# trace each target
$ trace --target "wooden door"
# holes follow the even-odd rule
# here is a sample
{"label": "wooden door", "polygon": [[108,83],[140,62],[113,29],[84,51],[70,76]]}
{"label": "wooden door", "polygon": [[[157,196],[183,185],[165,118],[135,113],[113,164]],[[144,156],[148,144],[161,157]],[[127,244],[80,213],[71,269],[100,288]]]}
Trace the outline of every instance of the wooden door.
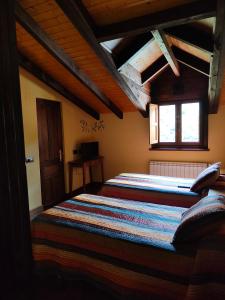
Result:
{"label": "wooden door", "polygon": [[65,194],[64,172],[63,155],[62,129],[61,114],[60,104],[59,102],[40,99],[37,99],[37,110],[38,132],[39,145],[40,165],[41,180],[42,202],[44,207],[48,207],[57,203],[64,200]]}

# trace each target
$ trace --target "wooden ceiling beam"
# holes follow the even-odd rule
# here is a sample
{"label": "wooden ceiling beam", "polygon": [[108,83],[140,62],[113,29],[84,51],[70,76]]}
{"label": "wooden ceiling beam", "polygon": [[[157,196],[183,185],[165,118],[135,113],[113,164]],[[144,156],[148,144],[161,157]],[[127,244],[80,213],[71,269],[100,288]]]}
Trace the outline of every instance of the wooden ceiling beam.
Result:
{"label": "wooden ceiling beam", "polygon": [[[145,87],[142,85],[141,76],[140,72],[138,70],[128,63],[127,63],[121,68],[120,73],[122,77],[126,82],[128,86],[132,89],[133,92],[137,97],[140,101],[146,105],[150,102],[150,89],[147,87]],[[144,113],[144,115],[142,114],[144,117],[145,115]]]}
{"label": "wooden ceiling beam", "polygon": [[217,0],[217,6],[216,23],[214,37],[214,50],[210,68],[209,91],[208,89],[209,107],[209,113],[217,113],[219,104],[219,100],[225,68],[225,0]]}
{"label": "wooden ceiling beam", "polygon": [[214,1],[210,0],[200,0],[198,1],[189,3],[176,7],[168,9],[164,11],[158,12],[124,21],[114,24],[105,25],[104,27],[98,27],[95,33],[98,41],[102,42],[118,38],[139,34],[157,29],[162,29],[175,26],[180,25],[197,20],[210,17],[215,16],[216,12],[216,6]]}
{"label": "wooden ceiling beam", "polygon": [[206,52],[211,54],[213,51],[213,35],[210,35],[210,34],[198,29],[199,28],[194,28],[193,26],[183,25],[178,27],[170,28],[165,29],[165,33],[170,36],[187,44],[198,48],[202,51]]}
{"label": "wooden ceiling beam", "polygon": [[157,77],[164,69],[168,67],[169,64],[168,63],[164,56],[165,55],[163,55],[152,64],[145,70],[141,73],[141,77],[142,83],[143,85],[147,83],[149,81],[151,81]]}
{"label": "wooden ceiling beam", "polygon": [[100,90],[80,69],[80,68],[76,66],[72,59],[60,48],[56,44],[40,27],[32,18],[31,16],[27,14],[25,10],[20,6],[18,2],[16,2],[15,12],[17,21],[41,44],[44,48],[74,76],[104,104],[108,108],[117,116],[122,119],[123,117],[123,112],[109,99]]}
{"label": "wooden ceiling beam", "polygon": [[80,0],[76,1],[70,0],[56,0],[56,2],[74,26],[91,47],[94,51],[98,57],[120,87],[136,107],[141,110],[145,110],[146,108],[145,106],[135,94],[127,83],[122,77],[119,73],[112,59],[109,55],[98,42],[95,36],[94,31],[89,22],[87,16],[88,14],[86,9],[83,4]]}
{"label": "wooden ceiling beam", "polygon": [[150,43],[154,41],[154,39],[150,31],[147,33],[143,34],[137,38],[135,40],[119,53],[119,55],[115,55],[115,57],[114,59],[117,69],[120,69],[124,64],[129,63],[130,60],[141,51],[146,47],[147,47],[151,44]]}
{"label": "wooden ceiling beam", "polygon": [[[124,78],[125,78],[126,83],[128,80],[129,82],[128,86],[129,85],[131,80],[132,81],[134,88],[139,91],[137,92],[143,93],[147,96],[150,97],[150,90],[147,88],[143,87],[142,81],[141,78],[141,73],[135,69],[132,65],[128,64],[127,64],[125,65],[124,65],[120,72],[121,76]],[[150,98],[149,98],[147,102],[149,102]]]}
{"label": "wooden ceiling beam", "polygon": [[182,50],[174,46],[172,46],[172,49],[175,56],[178,61],[191,68],[209,77],[210,68],[210,64],[202,60],[197,57]]}
{"label": "wooden ceiling beam", "polygon": [[146,106],[146,111],[139,110],[139,111],[144,118],[149,118],[149,111],[148,106],[149,108],[149,102]]}
{"label": "wooden ceiling beam", "polygon": [[69,91],[62,86],[59,82],[54,79],[49,75],[42,70],[32,62],[25,57],[24,55],[20,54],[19,53],[18,58],[20,66],[29,72],[48,86],[57,92],[77,106],[82,110],[97,120],[99,120],[100,116],[98,112],[97,112],[91,107],[83,101],[74,95]]}
{"label": "wooden ceiling beam", "polygon": [[169,64],[171,68],[176,76],[180,76],[179,67],[178,63],[169,44],[163,31],[161,30],[153,30],[155,31],[151,31],[156,41],[162,52]]}

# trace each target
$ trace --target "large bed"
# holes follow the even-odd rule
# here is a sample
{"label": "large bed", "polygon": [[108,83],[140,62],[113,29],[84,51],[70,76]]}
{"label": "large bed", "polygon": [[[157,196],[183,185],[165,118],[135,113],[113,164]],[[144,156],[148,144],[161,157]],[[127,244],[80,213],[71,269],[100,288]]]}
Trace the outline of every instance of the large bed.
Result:
{"label": "large bed", "polygon": [[129,200],[124,201],[120,199],[86,194],[82,194],[72,199],[64,202],[40,214],[32,223],[33,256],[35,264],[35,270],[38,275],[55,273],[67,279],[75,279],[83,276],[100,286],[109,290],[118,297],[133,299],[184,299],[188,300],[201,299],[225,299],[225,271],[224,267],[225,259],[224,250],[225,244],[223,235],[215,235],[200,242],[184,243],[175,247],[171,242],[181,219],[181,214],[185,212],[186,208],[154,204]]}
{"label": "large bed", "polygon": [[171,206],[188,207],[192,206],[194,204],[207,194],[208,190],[205,190],[200,193],[190,191],[190,188],[195,179],[160,176],[132,173],[122,173],[112,179],[106,181],[100,191],[99,194],[103,196],[112,197],[116,197],[124,199],[131,199],[140,201],[144,201],[153,203],[171,205]]}

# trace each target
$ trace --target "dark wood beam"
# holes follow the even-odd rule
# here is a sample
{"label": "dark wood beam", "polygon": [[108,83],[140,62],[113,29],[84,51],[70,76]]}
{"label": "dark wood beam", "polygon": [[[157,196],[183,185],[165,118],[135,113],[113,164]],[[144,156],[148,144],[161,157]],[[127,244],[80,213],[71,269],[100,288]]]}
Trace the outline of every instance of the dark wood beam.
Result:
{"label": "dark wood beam", "polygon": [[[133,92],[136,96],[141,102],[146,104],[150,102],[150,89],[147,88],[143,86],[142,87],[141,76],[140,72],[131,65],[128,63],[124,65],[123,66],[120,71],[122,78],[126,81],[127,85],[131,88]],[[141,114],[144,116],[145,116],[145,114]]]}
{"label": "dark wood beam", "polygon": [[23,55],[21,54],[20,53],[18,57],[20,66],[27,70],[29,72],[47,85],[63,96],[88,114],[97,120],[99,120],[100,116],[98,112],[97,112],[91,107],[83,101],[74,95],[69,91],[66,89],[57,81],[49,75],[43,71]]}
{"label": "dark wood beam", "polygon": [[150,101],[150,90],[147,90],[143,85],[136,82],[125,75],[122,74],[123,77],[126,76],[126,80],[130,82],[131,84],[132,86],[133,84],[134,89],[136,89],[138,93],[141,93],[146,95],[148,99],[148,100],[145,101],[148,102]]}
{"label": "dark wood beam", "polygon": [[214,37],[214,48],[213,55],[211,63],[210,71],[209,88],[208,92],[209,102],[209,113],[217,113],[219,104],[219,98],[221,90],[224,75],[225,61],[225,4],[224,0],[217,0],[217,6],[216,23]]}
{"label": "dark wood beam", "polygon": [[132,80],[133,81],[140,85],[140,86],[142,85],[141,78],[141,74],[136,68],[131,65],[131,64],[128,63],[124,65],[123,66],[120,70],[119,72]]}
{"label": "dark wood beam", "polygon": [[85,17],[87,15],[87,11],[83,5],[82,1],[64,0],[56,0],[57,3],[71,22],[76,28],[91,47],[115,80],[134,105],[141,110],[145,110],[145,106],[136,96],[132,90],[125,81],[119,73],[112,59],[109,55],[98,42],[94,34],[93,30],[88,21]]}
{"label": "dark wood beam", "polygon": [[139,111],[144,118],[148,118],[149,116],[149,111],[148,106],[149,108],[149,102],[146,106],[146,111]]}
{"label": "dark wood beam", "polygon": [[142,102],[146,104],[146,106],[148,102],[149,104],[150,98],[150,91],[148,92],[141,86],[137,83],[125,75],[124,74],[120,74],[127,83],[129,87],[130,86],[135,94],[136,94],[138,98],[142,100]]}
{"label": "dark wood beam", "polygon": [[142,83],[143,85],[150,81],[154,80],[164,69],[168,67],[169,64],[168,63],[164,56],[162,56],[157,60],[145,70],[141,73],[141,77]]}
{"label": "dark wood beam", "polygon": [[192,22],[196,20],[210,17],[215,16],[216,8],[215,1],[209,0],[202,0],[198,1],[189,3],[173,8],[159,12],[131,19],[131,20],[121,22],[114,24],[106,25],[97,29],[95,33],[97,38],[101,42],[127,36],[136,35],[157,29],[162,29],[172,27],[190,22]]}
{"label": "dark wood beam", "polygon": [[213,36],[208,33],[189,25],[183,25],[177,27],[165,29],[165,33],[172,37],[173,37],[189,45],[196,47],[205,52],[212,53],[213,51]]}
{"label": "dark wood beam", "polygon": [[174,46],[173,45],[172,49],[175,56],[178,61],[201,73],[209,77],[210,68],[210,64],[202,60],[197,57],[186,52]]}
{"label": "dark wood beam", "polygon": [[142,51],[144,48],[149,46],[152,41],[154,41],[154,39],[151,33],[149,32],[139,36],[123,49],[119,54],[120,55],[116,55],[114,59],[117,69],[120,69],[124,64],[129,63],[129,62],[132,58],[133,57]]}
{"label": "dark wood beam", "polygon": [[1,168],[0,177],[0,197],[1,201],[0,218],[1,258],[1,299],[30,299],[33,297],[27,293],[30,288],[32,279],[32,258],[30,232],[30,226],[28,200],[27,182],[26,175],[23,124],[20,90],[16,43],[16,31],[14,13],[14,0],[0,1],[0,103],[0,164]]}
{"label": "dark wood beam", "polygon": [[148,90],[144,87],[143,87],[141,83],[137,83],[139,82],[133,80],[131,77],[132,76],[127,76],[126,74],[122,73],[121,72],[121,76],[126,80],[127,83],[128,81],[128,85],[131,85],[134,90],[136,90],[137,93],[141,93],[144,94],[149,97],[150,93],[150,90]]}
{"label": "dark wood beam", "polygon": [[39,42],[42,46],[74,76],[88,89],[108,108],[117,116],[122,119],[123,115],[122,111],[109,99],[100,90],[80,69],[80,68],[76,66],[72,59],[60,48],[56,44],[40,27],[25,11],[17,2],[15,12],[17,21]]}
{"label": "dark wood beam", "polygon": [[180,76],[179,67],[178,63],[169,44],[163,31],[161,30],[153,30],[152,33],[156,41],[162,52],[169,64],[171,68],[176,76]]}

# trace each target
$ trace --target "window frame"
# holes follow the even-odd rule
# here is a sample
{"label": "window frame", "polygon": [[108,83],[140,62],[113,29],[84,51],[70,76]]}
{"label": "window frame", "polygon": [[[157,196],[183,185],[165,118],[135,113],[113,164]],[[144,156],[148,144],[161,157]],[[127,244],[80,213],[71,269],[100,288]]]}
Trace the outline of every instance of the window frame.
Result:
{"label": "window frame", "polygon": [[[153,104],[158,106],[158,112],[157,110],[158,116],[157,115],[158,122],[158,136],[157,143],[151,144],[151,150],[208,150],[208,112],[207,101],[202,100],[198,99],[193,99],[189,100],[165,101],[161,101]],[[182,134],[182,125],[181,110],[182,104],[196,103],[197,101],[199,104],[199,142],[181,142]],[[175,142],[159,142],[160,130],[160,120],[159,111],[160,111],[159,107],[166,105],[175,105]]]}

